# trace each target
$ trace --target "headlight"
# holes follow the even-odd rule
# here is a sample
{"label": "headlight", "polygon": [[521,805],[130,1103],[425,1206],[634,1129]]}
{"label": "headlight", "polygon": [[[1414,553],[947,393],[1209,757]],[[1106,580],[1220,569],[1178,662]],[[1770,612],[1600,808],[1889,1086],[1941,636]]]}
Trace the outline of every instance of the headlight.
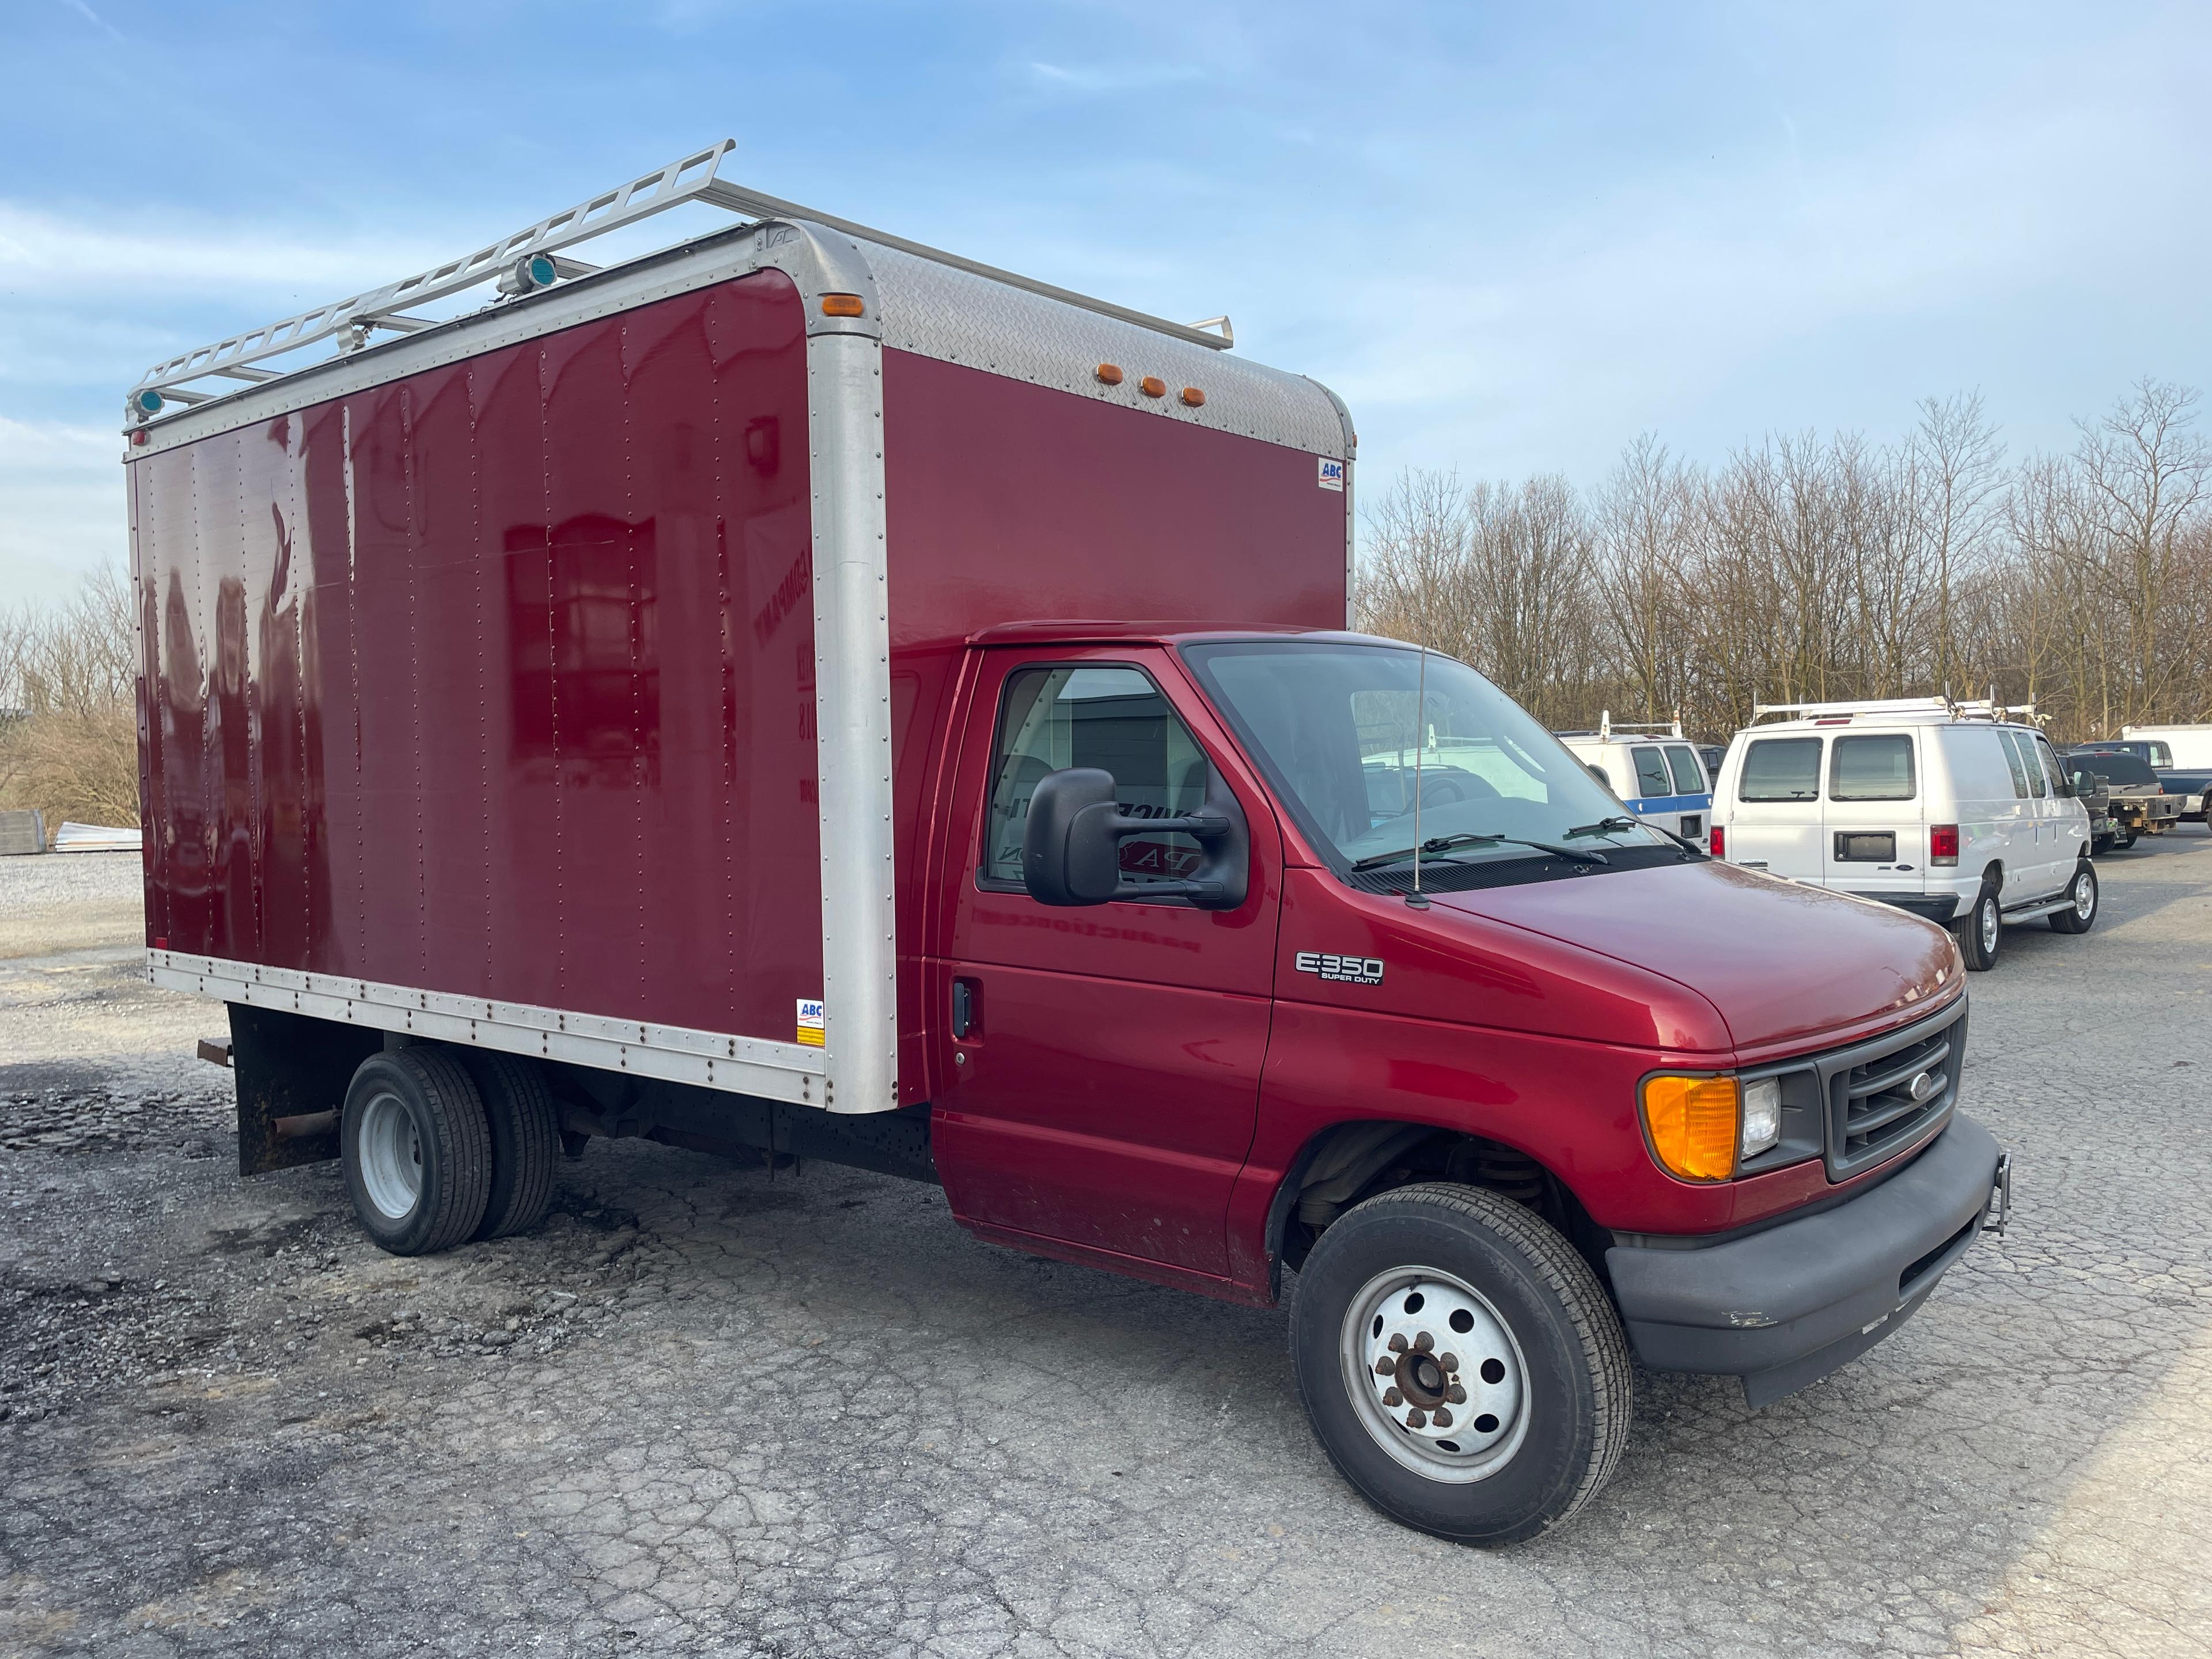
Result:
{"label": "headlight", "polygon": [[1739,1142],[1741,1090],[1735,1078],[1658,1075],[1645,1079],[1640,1091],[1640,1106],[1652,1152],[1664,1168],[1684,1181],[1723,1182],[1733,1176]]}
{"label": "headlight", "polygon": [[1750,1083],[1743,1086],[1740,1146],[1741,1158],[1747,1159],[1777,1145],[1780,1136],[1781,1091],[1779,1079],[1769,1078]]}

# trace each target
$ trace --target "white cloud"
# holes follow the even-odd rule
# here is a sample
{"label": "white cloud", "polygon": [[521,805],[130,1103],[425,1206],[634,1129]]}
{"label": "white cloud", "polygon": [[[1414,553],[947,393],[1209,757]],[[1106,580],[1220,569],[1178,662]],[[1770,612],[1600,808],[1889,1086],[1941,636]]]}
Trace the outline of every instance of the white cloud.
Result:
{"label": "white cloud", "polygon": [[0,607],[26,601],[40,605],[68,596],[85,574],[103,563],[121,564],[127,556],[127,529],[118,435],[112,430],[52,422],[30,422],[0,416]]}
{"label": "white cloud", "polygon": [[0,282],[13,295],[70,299],[131,290],[162,294],[264,295],[306,288],[335,299],[433,262],[440,256],[425,252],[416,260],[386,240],[320,242],[218,225],[144,227],[136,223],[71,217],[0,200]]}

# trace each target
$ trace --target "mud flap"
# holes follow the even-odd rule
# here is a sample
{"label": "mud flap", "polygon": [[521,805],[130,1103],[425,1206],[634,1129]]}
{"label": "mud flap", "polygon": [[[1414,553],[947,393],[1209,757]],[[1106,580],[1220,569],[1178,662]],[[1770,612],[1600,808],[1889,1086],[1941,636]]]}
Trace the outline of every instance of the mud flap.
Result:
{"label": "mud flap", "polygon": [[382,1032],[275,1010],[233,1003],[228,1008],[231,1033],[230,1055],[236,1094],[240,1175],[251,1176],[337,1158],[340,1154],[336,1124],[306,1134],[280,1134],[276,1121],[335,1112],[341,1105],[355,1070],[364,1059],[384,1048]]}

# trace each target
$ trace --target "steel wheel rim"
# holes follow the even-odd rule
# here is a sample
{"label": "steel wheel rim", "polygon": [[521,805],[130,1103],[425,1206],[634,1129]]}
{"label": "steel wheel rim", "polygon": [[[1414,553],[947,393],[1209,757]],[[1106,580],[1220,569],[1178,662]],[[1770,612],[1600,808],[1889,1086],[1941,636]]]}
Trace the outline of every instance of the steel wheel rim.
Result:
{"label": "steel wheel rim", "polygon": [[2093,917],[2095,902],[2094,879],[2085,871],[2078,873],[2075,880],[2074,896],[2074,908],[2078,919],[2086,922]]}
{"label": "steel wheel rim", "polygon": [[1978,915],[1978,926],[1981,946],[1985,953],[1994,951],[1996,945],[2000,925],[1998,907],[1993,896],[1984,899]]}
{"label": "steel wheel rim", "polygon": [[362,1107],[358,1161],[362,1184],[371,1202],[381,1215],[397,1222],[412,1212],[420,1199],[422,1181],[421,1139],[412,1115],[396,1094],[386,1091],[373,1097]]}
{"label": "steel wheel rim", "polygon": [[1376,1275],[1352,1299],[1339,1337],[1343,1380],[1363,1427],[1395,1462],[1425,1479],[1465,1485],[1487,1478],[1510,1463],[1527,1437],[1530,1413],[1527,1363],[1511,1329],[1488,1299],[1460,1278],[1433,1268],[1408,1266]]}

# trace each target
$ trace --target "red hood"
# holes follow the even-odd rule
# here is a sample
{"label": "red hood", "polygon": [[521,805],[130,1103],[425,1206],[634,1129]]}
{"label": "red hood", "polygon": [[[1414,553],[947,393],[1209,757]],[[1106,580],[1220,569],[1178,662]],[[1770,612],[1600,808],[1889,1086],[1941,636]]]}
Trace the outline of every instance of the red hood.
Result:
{"label": "red hood", "polygon": [[1843,896],[1721,863],[1700,861],[1575,880],[1559,880],[1432,896],[1435,904],[1524,929],[1662,975],[1699,994],[1717,1009],[1739,1050],[1814,1036],[1928,1002],[1955,981],[1954,948],[1941,928],[1893,908]]}

